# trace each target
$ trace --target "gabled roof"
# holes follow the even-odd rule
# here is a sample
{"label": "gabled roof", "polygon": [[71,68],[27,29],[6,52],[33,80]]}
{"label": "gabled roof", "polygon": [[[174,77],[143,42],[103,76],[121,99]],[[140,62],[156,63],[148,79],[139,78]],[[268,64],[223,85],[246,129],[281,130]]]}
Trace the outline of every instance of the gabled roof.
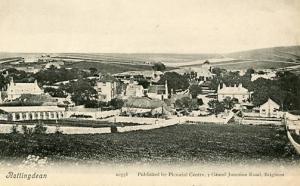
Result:
{"label": "gabled roof", "polygon": [[235,86],[231,87],[231,86],[228,87],[224,84],[223,83],[223,87],[218,90],[218,94],[249,94],[249,93],[248,89],[244,88],[241,84],[239,86]]}
{"label": "gabled roof", "polygon": [[34,90],[38,90],[41,91],[40,87],[35,83],[14,83],[12,85],[11,83],[8,87],[8,89],[9,89],[13,88],[15,91],[19,91],[21,92],[23,91],[25,93],[30,92]]}
{"label": "gabled roof", "polygon": [[10,106],[4,107],[5,106],[1,107],[0,106],[0,110],[10,113],[8,112],[40,112],[45,111],[43,112],[50,111],[62,111],[66,110],[64,108],[60,108],[56,106]]}
{"label": "gabled roof", "polygon": [[266,105],[273,105],[274,107],[278,107],[279,109],[280,105],[272,99],[271,98],[267,98],[269,99],[259,107],[262,107]]}

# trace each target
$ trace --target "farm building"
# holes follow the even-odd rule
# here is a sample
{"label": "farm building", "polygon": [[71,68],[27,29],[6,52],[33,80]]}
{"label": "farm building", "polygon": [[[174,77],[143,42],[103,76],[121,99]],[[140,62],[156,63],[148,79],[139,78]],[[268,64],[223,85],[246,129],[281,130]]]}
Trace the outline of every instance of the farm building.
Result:
{"label": "farm building", "polygon": [[55,106],[11,106],[7,107],[0,107],[1,119],[4,120],[14,121],[35,120],[51,120],[60,119],[65,117],[65,110],[66,109]]}

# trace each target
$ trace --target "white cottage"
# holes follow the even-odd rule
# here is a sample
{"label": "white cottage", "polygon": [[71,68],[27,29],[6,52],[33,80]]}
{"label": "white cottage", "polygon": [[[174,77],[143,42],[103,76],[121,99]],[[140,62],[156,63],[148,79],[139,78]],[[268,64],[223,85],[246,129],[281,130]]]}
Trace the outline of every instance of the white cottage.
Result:
{"label": "white cottage", "polygon": [[43,90],[39,87],[37,82],[36,79],[34,83],[15,83],[13,79],[11,79],[10,83],[9,83],[5,92],[6,92],[7,96],[6,100],[13,100],[18,98],[22,96],[20,95],[26,94],[30,94],[39,95],[43,94]]}
{"label": "white cottage", "polygon": [[260,116],[263,117],[274,117],[278,118],[281,117],[282,114],[281,113],[279,110],[280,109],[280,105],[276,103],[276,102],[269,98],[265,103],[261,105],[259,109],[260,111]]}

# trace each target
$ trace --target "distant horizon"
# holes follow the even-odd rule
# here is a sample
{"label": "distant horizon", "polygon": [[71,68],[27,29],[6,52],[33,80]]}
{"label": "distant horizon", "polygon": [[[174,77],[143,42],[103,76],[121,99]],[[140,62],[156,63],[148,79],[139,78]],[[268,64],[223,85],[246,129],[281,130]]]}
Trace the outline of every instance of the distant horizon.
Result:
{"label": "distant horizon", "polygon": [[197,53],[178,53],[172,52],[167,53],[165,52],[154,52],[150,53],[144,52],[34,52],[36,51],[31,52],[27,52],[15,51],[17,52],[11,51],[0,51],[0,53],[7,53],[11,54],[15,53],[30,54],[53,54],[60,53],[58,54],[71,53],[75,53],[94,54],[174,54],[187,55],[191,55],[212,54],[210,55],[218,54],[218,55],[234,53],[245,52],[257,50],[270,49],[274,48],[287,47],[300,47],[300,45],[287,45],[283,46],[275,46],[271,47],[255,48],[243,50],[240,50],[231,52],[213,53],[207,53],[203,52]]}

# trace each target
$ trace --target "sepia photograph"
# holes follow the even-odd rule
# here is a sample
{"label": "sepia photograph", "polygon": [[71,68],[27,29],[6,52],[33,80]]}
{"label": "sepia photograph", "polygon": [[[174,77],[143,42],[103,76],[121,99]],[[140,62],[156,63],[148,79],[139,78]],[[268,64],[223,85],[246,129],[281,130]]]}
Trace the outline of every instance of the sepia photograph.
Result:
{"label": "sepia photograph", "polygon": [[88,0],[84,1],[76,0],[0,0],[0,186],[25,185],[65,186],[140,185],[160,186],[171,185],[189,186],[224,185],[299,185],[300,170],[300,0]]}

